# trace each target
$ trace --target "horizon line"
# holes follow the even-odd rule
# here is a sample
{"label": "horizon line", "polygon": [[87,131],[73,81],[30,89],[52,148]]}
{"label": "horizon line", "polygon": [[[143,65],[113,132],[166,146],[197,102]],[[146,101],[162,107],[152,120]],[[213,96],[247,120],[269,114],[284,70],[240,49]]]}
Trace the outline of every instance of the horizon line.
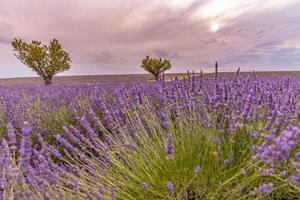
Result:
{"label": "horizon line", "polygon": [[[106,74],[83,74],[65,75],[57,75],[53,76],[53,78],[58,77],[71,77],[90,76],[120,76],[125,75],[123,76],[130,75],[147,75],[151,76],[151,74],[149,73],[116,73],[108,74],[104,73]],[[256,73],[263,73],[268,72],[266,73],[275,72],[300,72],[300,68],[299,70],[270,70],[254,71],[256,70],[248,71],[241,71],[238,73],[253,73],[253,71]],[[35,76],[24,76],[6,77],[0,77],[0,79],[9,79],[28,78],[41,78],[41,77],[37,75]],[[164,74],[187,74],[188,72],[192,74],[193,72],[188,70],[185,72],[168,72]],[[218,73],[236,73],[236,69],[235,71],[218,71]],[[208,71],[204,72],[203,70],[203,74],[213,74],[216,72],[212,71]],[[194,72],[196,74],[200,74],[200,71],[198,70]]]}

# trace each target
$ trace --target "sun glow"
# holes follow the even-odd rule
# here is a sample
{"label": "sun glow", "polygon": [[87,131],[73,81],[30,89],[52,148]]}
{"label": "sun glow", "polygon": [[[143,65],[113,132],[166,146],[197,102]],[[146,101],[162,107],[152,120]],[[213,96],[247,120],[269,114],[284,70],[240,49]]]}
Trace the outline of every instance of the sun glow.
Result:
{"label": "sun glow", "polygon": [[219,31],[223,27],[230,21],[252,10],[256,12],[261,12],[267,10],[272,10],[281,9],[297,1],[298,0],[284,0],[286,1],[278,0],[265,0],[263,3],[259,0],[245,0],[241,1],[233,0],[211,0],[197,9],[191,16],[194,20],[203,20],[207,21],[209,30],[214,33]]}
{"label": "sun glow", "polygon": [[210,31],[214,33],[218,32],[221,28],[225,26],[227,22],[228,21],[237,17],[243,13],[251,7],[250,1],[251,2],[254,0],[249,0],[245,2],[236,1],[230,0],[213,0],[202,6],[194,13],[192,17],[197,20],[204,20],[208,22],[208,27]]}
{"label": "sun glow", "polygon": [[210,25],[210,30],[215,33],[216,32],[220,30],[220,23],[215,22]]}

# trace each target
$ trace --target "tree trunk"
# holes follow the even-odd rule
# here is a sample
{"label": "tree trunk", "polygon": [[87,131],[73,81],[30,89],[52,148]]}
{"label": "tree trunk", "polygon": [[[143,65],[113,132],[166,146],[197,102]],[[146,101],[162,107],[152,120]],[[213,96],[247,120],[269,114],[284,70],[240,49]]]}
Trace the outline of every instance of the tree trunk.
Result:
{"label": "tree trunk", "polygon": [[159,75],[154,75],[155,80],[158,81],[159,81]]}
{"label": "tree trunk", "polygon": [[46,77],[45,79],[44,77],[45,85],[52,85],[52,77]]}

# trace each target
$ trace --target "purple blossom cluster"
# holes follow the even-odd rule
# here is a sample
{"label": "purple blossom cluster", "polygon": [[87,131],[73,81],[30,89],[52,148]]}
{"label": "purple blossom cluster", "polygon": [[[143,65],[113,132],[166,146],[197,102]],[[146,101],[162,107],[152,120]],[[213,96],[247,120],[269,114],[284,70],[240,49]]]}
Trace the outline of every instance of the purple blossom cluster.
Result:
{"label": "purple blossom cluster", "polygon": [[268,176],[272,174],[278,174],[286,180],[286,183],[296,185],[300,185],[300,155],[299,151],[300,137],[300,129],[295,126],[289,126],[287,129],[282,131],[276,136],[275,133],[271,133],[265,136],[265,140],[259,145],[253,147],[253,158],[255,162],[261,162],[272,168],[264,169],[260,168],[259,171],[260,175],[264,176]]}
{"label": "purple blossom cluster", "polygon": [[[288,162],[288,161],[290,157],[291,150],[292,150],[299,144],[300,138],[300,128],[294,126],[290,126],[288,129],[283,131],[277,136],[273,133],[271,133],[266,136],[266,140],[258,147],[254,147],[255,151],[256,155],[255,153],[254,159],[258,159],[273,167],[278,165],[283,162]],[[296,156],[297,158],[297,153]]]}
{"label": "purple blossom cluster", "polygon": [[272,189],[274,185],[273,183],[265,183],[261,185],[260,186],[255,188],[253,192],[253,194],[265,194],[270,193],[270,192]]}

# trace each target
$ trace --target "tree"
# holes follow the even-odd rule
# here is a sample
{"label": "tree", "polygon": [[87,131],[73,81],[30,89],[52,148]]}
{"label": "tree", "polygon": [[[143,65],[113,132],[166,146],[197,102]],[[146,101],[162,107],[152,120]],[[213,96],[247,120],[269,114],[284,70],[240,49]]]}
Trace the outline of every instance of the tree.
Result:
{"label": "tree", "polygon": [[52,85],[52,77],[57,73],[65,71],[69,69],[71,60],[67,52],[63,51],[61,44],[55,39],[51,40],[49,45],[44,45],[39,41],[34,40],[30,43],[25,42],[20,39],[14,39],[11,43],[14,49],[15,55],[22,63],[26,65],[34,71],[41,77],[45,80],[45,85]]}
{"label": "tree", "polygon": [[170,69],[171,67],[171,65],[170,60],[165,60],[167,59],[162,60],[161,58],[151,58],[148,56],[146,56],[146,58],[142,60],[142,64],[141,67],[145,70],[152,74],[157,82],[159,78],[159,75],[165,71]]}

